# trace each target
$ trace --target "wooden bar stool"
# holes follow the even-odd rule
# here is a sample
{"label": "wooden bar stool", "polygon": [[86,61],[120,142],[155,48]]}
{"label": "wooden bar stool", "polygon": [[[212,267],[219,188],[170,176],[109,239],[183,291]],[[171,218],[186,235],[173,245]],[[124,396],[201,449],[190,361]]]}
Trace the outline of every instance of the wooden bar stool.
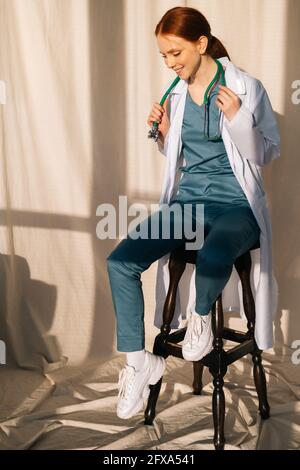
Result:
{"label": "wooden bar stool", "polygon": [[[247,319],[247,332],[242,332],[224,327],[222,300],[222,292],[212,306],[212,325],[214,337],[213,350],[199,361],[193,363],[194,376],[193,387],[193,394],[201,395],[203,367],[207,366],[213,377],[214,389],[212,399],[212,407],[214,426],[214,445],[216,450],[223,450],[225,443],[224,429],[225,411],[225,398],[223,389],[224,379],[228,366],[249,353],[252,355],[254,379],[258,397],[260,414],[263,419],[269,418],[270,408],[267,399],[267,391],[266,382],[261,355],[262,351],[258,349],[254,336],[255,316],[255,306],[250,283],[251,259],[250,251],[259,247],[259,241],[251,249],[236,259],[234,264],[241,281],[242,286],[244,311]],[[176,293],[180,279],[188,262],[195,264],[197,251],[186,250],[184,245],[170,253],[169,265],[170,282],[163,312],[163,322],[161,329],[154,342],[153,353],[166,358],[170,355],[183,359],[182,348],[179,344],[184,338],[186,331],[186,327],[171,333],[170,325],[174,314],[175,308]],[[151,425],[155,417],[155,409],[162,382],[162,377],[157,384],[150,386],[150,393],[145,413],[144,424]],[[227,351],[223,350],[223,339],[230,340],[239,344]]]}

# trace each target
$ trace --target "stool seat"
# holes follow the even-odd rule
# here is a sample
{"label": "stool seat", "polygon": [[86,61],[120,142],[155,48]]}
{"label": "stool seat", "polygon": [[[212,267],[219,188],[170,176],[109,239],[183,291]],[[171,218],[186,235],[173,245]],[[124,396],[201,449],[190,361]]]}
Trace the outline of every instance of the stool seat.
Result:
{"label": "stool seat", "polygon": [[[222,292],[212,305],[212,327],[214,338],[212,351],[200,360],[193,362],[194,375],[193,388],[194,394],[199,395],[202,391],[202,378],[204,366],[208,367],[213,379],[214,390],[212,400],[212,408],[214,424],[214,445],[216,450],[223,450],[225,443],[224,429],[225,411],[225,398],[223,389],[224,379],[228,366],[249,353],[252,355],[254,380],[258,396],[260,416],[264,419],[269,418],[270,408],[267,399],[267,391],[265,375],[262,364],[261,351],[257,346],[254,336],[255,320],[255,305],[251,289],[250,279],[251,265],[251,251],[260,247],[258,240],[253,247],[236,259],[234,265],[240,278],[242,286],[243,302],[244,309],[247,320],[247,332],[242,332],[224,327],[224,322],[222,300]],[[187,327],[171,332],[170,326],[174,315],[176,296],[178,285],[187,263],[195,264],[196,260],[197,250],[186,250],[184,244],[170,253],[169,265],[170,283],[163,310],[163,322],[160,333],[156,336],[153,348],[153,353],[164,357],[173,356],[183,359],[181,342],[183,341]],[[145,413],[144,424],[152,425],[155,417],[156,405],[162,382],[162,377],[157,384],[150,386],[150,393]],[[229,340],[239,344],[225,351],[223,347],[223,340]]]}

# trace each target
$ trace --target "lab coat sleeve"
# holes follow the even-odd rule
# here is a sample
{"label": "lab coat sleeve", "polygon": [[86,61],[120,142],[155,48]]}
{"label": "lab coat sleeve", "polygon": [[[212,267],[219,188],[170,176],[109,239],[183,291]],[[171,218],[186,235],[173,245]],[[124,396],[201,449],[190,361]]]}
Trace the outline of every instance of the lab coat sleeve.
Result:
{"label": "lab coat sleeve", "polygon": [[261,82],[256,79],[253,85],[252,96],[254,102],[253,113],[242,103],[240,108],[232,120],[230,121],[226,119],[224,123],[232,141],[234,143],[242,157],[261,167],[280,156],[280,137],[275,116],[267,93]]}
{"label": "lab coat sleeve", "polygon": [[[169,137],[170,127],[165,137],[162,142],[161,136],[163,135],[160,133],[159,132],[159,137],[157,141],[159,151],[165,156],[167,156],[167,150]],[[170,121],[171,120],[170,115],[171,117],[171,97],[169,96],[166,101],[166,109],[169,120]]]}
{"label": "lab coat sleeve", "polygon": [[165,156],[167,155],[168,137],[169,139],[169,131],[168,131],[162,143],[161,137],[161,133],[160,132],[159,137],[157,141],[159,151]]}

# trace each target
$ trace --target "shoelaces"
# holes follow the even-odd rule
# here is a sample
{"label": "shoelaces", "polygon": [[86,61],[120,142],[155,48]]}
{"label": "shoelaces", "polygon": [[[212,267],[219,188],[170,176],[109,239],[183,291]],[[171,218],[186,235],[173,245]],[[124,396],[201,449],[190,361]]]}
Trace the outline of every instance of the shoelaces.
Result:
{"label": "shoelaces", "polygon": [[195,314],[191,315],[189,319],[186,336],[186,342],[189,342],[193,347],[193,342],[196,341],[196,344],[197,343],[201,334],[203,330],[203,324],[205,324],[206,323],[203,317],[197,314],[197,318]]}
{"label": "shoelaces", "polygon": [[133,383],[134,381],[135,372],[133,368],[127,366],[120,372],[119,376],[119,380],[118,384],[119,390],[118,397],[120,397],[125,400],[127,400],[131,392]]}

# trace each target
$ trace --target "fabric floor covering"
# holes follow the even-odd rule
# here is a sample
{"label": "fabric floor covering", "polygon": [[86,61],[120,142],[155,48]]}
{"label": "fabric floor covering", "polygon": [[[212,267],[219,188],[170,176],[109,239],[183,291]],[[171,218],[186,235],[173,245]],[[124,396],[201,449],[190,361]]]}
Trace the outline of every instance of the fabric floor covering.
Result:
{"label": "fabric floor covering", "polygon": [[[0,367],[1,386],[0,435],[0,449],[42,449],[155,450],[190,450],[213,449],[213,424],[211,407],[213,387],[209,371],[205,368],[203,379],[204,387],[202,396],[195,396],[192,390],[193,364],[174,357],[169,357],[157,406],[157,413],[153,426],[144,426],[142,411],[129,420],[118,419],[116,412],[118,375],[124,364],[124,354],[117,354],[114,358],[98,366],[94,364],[79,368],[62,367],[50,373],[42,374],[36,371]],[[263,422],[257,410],[258,402],[252,372],[252,364],[250,356],[238,361],[229,367],[225,379],[226,418],[225,423],[226,449],[237,450],[274,449],[300,449],[300,405],[299,366],[292,364],[289,356],[277,356],[271,352],[262,354],[268,385],[268,398],[271,408],[271,417]]]}

